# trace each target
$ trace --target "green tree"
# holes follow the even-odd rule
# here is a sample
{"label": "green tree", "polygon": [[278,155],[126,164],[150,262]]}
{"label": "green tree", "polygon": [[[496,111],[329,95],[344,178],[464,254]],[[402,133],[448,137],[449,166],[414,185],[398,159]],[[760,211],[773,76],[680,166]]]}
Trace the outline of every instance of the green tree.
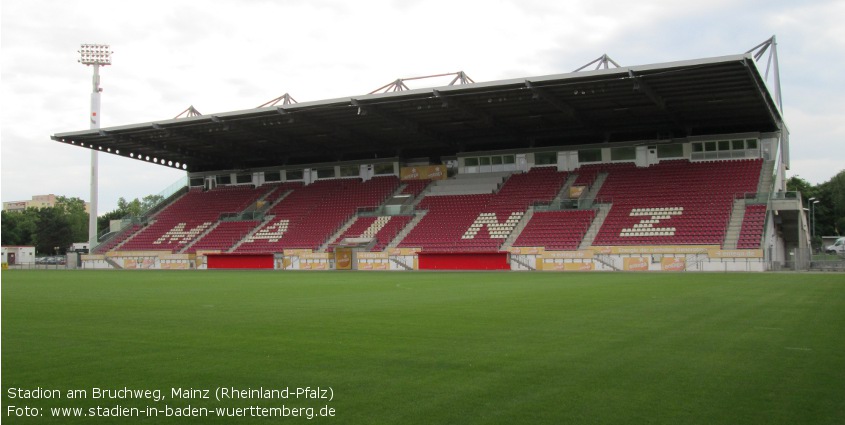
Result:
{"label": "green tree", "polygon": [[53,255],[61,254],[74,242],[69,217],[59,208],[42,208],[37,210],[38,222],[38,226],[34,235],[34,244],[37,253]]}
{"label": "green tree", "polygon": [[2,226],[0,233],[3,245],[7,245],[30,246],[34,245],[34,235],[38,227],[37,209],[31,208],[23,211],[2,211],[2,218],[0,218],[0,223]]}
{"label": "green tree", "polygon": [[786,183],[787,191],[792,192],[799,192],[802,194],[805,204],[807,199],[815,196],[816,188],[809,182],[801,177],[796,175],[787,179]]}
{"label": "green tree", "polygon": [[160,195],[147,195],[140,199],[136,198],[129,202],[121,196],[118,200],[116,209],[98,217],[98,231],[102,232],[110,227],[111,220],[121,219],[125,217],[138,217],[145,213],[165,199]]}
{"label": "green tree", "polygon": [[822,243],[822,236],[842,235],[845,230],[845,170],[842,170],[826,182],[817,185],[813,185],[798,176],[791,177],[787,181],[787,191],[801,191],[805,207],[810,207],[810,199],[813,198],[812,215],[815,238],[813,238],[813,246],[819,248]]}
{"label": "green tree", "polygon": [[[59,214],[64,216],[70,231],[71,243],[76,242],[88,241],[88,222],[89,214],[85,209],[85,202],[81,199],[74,197],[69,198],[62,196],[58,196],[55,208]],[[63,249],[71,245],[69,242]]]}

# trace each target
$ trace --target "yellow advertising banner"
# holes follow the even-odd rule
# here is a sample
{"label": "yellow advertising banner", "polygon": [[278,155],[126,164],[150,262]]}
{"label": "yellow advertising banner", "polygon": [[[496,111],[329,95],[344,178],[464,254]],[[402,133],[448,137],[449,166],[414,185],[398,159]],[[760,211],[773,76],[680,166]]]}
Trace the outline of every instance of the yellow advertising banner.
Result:
{"label": "yellow advertising banner", "polygon": [[349,248],[337,248],[335,251],[335,268],[338,270],[352,270],[352,250]]}
{"label": "yellow advertising banner", "polygon": [[549,271],[591,271],[595,269],[594,263],[590,262],[574,262],[560,263],[544,262],[542,270]]}
{"label": "yellow advertising banner", "polygon": [[710,258],[763,258],[763,250],[761,249],[742,250],[740,249],[730,250],[712,249],[707,251]]}
{"label": "yellow advertising banner", "polygon": [[378,262],[376,263],[358,263],[358,270],[389,270],[389,263],[383,262]]}
{"label": "yellow advertising banner", "polygon": [[586,186],[571,186],[569,189],[569,198],[571,199],[575,199],[580,198],[586,188]]}
{"label": "yellow advertising banner", "polygon": [[300,269],[303,270],[325,270],[327,269],[327,265],[326,263],[318,262],[300,262]]}
{"label": "yellow advertising banner", "polygon": [[184,262],[180,262],[172,263],[165,262],[160,265],[161,269],[169,270],[182,270],[189,269],[189,264]]}
{"label": "yellow advertising banner", "polygon": [[588,259],[594,257],[594,251],[546,251],[542,254],[544,258],[551,258],[574,259]]}
{"label": "yellow advertising banner", "polygon": [[645,271],[649,270],[649,259],[645,257],[627,257],[623,259],[623,270],[630,271]]}
{"label": "yellow advertising banner", "polygon": [[313,252],[311,249],[284,249],[283,252],[285,256],[297,256],[305,254],[309,254]]}
{"label": "yellow advertising banner", "polygon": [[445,165],[428,165],[424,166],[402,167],[400,171],[400,180],[443,180],[447,178],[447,171]]}
{"label": "yellow advertising banner", "polygon": [[414,248],[393,248],[387,251],[389,255],[398,256],[415,255],[423,249],[415,246]]}
{"label": "yellow advertising banner", "polygon": [[299,255],[301,260],[328,260],[333,257],[331,253],[308,252],[310,253],[304,253]]}
{"label": "yellow advertising banner", "polygon": [[685,271],[685,258],[681,257],[679,258],[675,258],[663,257],[661,261],[662,270],[667,271]]}
{"label": "yellow advertising banner", "polygon": [[139,261],[139,259],[131,258],[124,258],[124,269],[145,269],[152,268],[155,263],[155,259],[151,258],[144,258]]}
{"label": "yellow advertising banner", "polygon": [[544,247],[512,247],[508,249],[511,254],[522,255],[537,255],[541,254],[545,251]]}
{"label": "yellow advertising banner", "polygon": [[386,252],[357,252],[357,259],[388,259],[390,254]]}
{"label": "yellow advertising banner", "polygon": [[671,254],[704,254],[717,247],[710,245],[668,245],[664,246],[595,246],[590,249],[596,254],[625,254],[632,255]]}

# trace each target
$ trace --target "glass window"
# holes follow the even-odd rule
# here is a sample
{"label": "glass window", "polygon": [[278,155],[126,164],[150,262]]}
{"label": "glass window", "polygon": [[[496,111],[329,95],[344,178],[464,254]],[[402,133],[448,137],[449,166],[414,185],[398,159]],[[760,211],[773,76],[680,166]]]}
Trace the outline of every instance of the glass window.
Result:
{"label": "glass window", "polygon": [[703,147],[703,143],[692,143],[692,151],[695,152],[702,152],[704,151]]}
{"label": "glass window", "polygon": [[731,146],[732,150],[743,150],[744,148],[744,141],[742,140],[732,140],[731,142]]}
{"label": "glass window", "polygon": [[757,140],[755,139],[747,139],[746,142],[746,148],[749,149],[757,149]]}
{"label": "glass window", "polygon": [[236,176],[236,183],[240,184],[251,183],[252,181],[252,176],[249,174],[240,174]]}
{"label": "glass window", "polygon": [[203,186],[204,182],[204,178],[191,178],[190,181],[190,186],[197,186],[195,187]]}
{"label": "glass window", "polygon": [[281,181],[281,173],[278,171],[270,171],[264,173],[264,180],[268,182],[274,182]]}
{"label": "glass window", "polygon": [[490,157],[480,157],[479,159],[479,163],[481,166],[490,165]]}
{"label": "glass window", "polygon": [[217,184],[226,185],[231,184],[231,175],[227,174],[225,175],[218,175],[217,178]]}
{"label": "glass window", "polygon": [[513,155],[504,155],[502,158],[504,164],[514,164],[515,162],[515,156]]}
{"label": "glass window", "polygon": [[631,161],[635,160],[636,156],[636,147],[624,147],[620,148],[611,148],[611,161]]}
{"label": "glass window", "polygon": [[464,162],[465,164],[465,166],[478,166],[479,163],[478,158],[474,158],[476,157],[472,158],[465,158]]}
{"label": "glass window", "polygon": [[360,175],[360,171],[359,166],[355,165],[350,165],[352,166],[341,166],[340,169],[340,173],[341,177],[356,177]]}
{"label": "glass window", "polygon": [[667,145],[658,145],[657,150],[658,158],[678,158],[683,157],[683,145],[679,144],[671,144]]}
{"label": "glass window", "polygon": [[500,156],[494,156],[490,158],[493,165],[501,165],[502,163],[502,157]]}
{"label": "glass window", "polygon": [[729,151],[731,148],[730,141],[719,141],[718,144],[718,150],[721,151]]}
{"label": "glass window", "polygon": [[334,167],[329,167],[327,168],[323,168],[317,169],[317,177],[320,178],[334,178],[335,176],[335,172]]}
{"label": "glass window", "polygon": [[535,165],[548,165],[557,164],[557,152],[541,152],[539,153],[535,153]]}
{"label": "glass window", "polygon": [[716,142],[705,142],[705,151],[709,152],[714,151],[716,151]]}
{"label": "glass window", "polygon": [[286,180],[303,180],[303,171],[304,170],[301,169],[297,170],[287,170],[286,173]]}
{"label": "glass window", "polygon": [[578,159],[580,163],[595,162],[601,162],[602,159],[601,154],[601,149],[590,149],[586,150],[582,150],[578,151]]}
{"label": "glass window", "polygon": [[394,174],[394,167],[393,163],[380,163],[373,166],[375,176],[376,175],[390,175]]}

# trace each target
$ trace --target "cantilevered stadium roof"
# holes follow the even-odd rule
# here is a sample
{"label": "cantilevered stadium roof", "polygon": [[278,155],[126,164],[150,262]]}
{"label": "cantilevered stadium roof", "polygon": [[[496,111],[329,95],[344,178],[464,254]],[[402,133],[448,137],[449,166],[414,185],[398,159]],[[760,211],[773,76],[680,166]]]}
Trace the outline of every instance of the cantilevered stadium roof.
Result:
{"label": "cantilevered stadium roof", "polygon": [[363,159],[403,157],[435,157],[463,152],[645,140],[653,140],[732,133],[779,131],[783,120],[751,54],[657,64],[616,68],[339,98],[105,128],[55,134],[52,140],[172,167],[184,168],[191,172],[250,168]]}

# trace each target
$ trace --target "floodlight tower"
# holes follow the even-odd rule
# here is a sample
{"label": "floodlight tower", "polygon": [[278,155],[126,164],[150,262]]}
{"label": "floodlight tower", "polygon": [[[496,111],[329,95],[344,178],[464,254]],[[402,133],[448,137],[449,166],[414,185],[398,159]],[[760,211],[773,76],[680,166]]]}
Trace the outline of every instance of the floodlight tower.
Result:
{"label": "floodlight tower", "polygon": [[[91,96],[90,129],[100,129],[100,95],[102,91],[100,87],[99,66],[111,65],[111,55],[110,46],[106,44],[82,44],[79,51],[80,55],[79,63],[88,66],[93,66],[93,90]],[[95,147],[91,146],[90,202],[89,223],[89,252],[93,252],[98,242],[97,222],[98,192],[98,153]]]}

